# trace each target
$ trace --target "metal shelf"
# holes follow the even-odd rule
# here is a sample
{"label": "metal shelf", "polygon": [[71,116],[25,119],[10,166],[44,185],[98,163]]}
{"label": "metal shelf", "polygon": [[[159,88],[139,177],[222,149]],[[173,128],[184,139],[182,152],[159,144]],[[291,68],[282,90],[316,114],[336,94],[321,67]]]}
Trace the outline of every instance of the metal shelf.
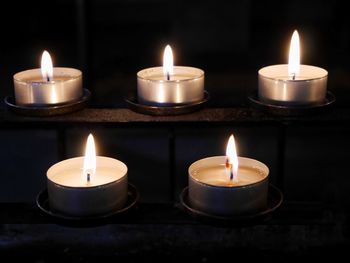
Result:
{"label": "metal shelf", "polygon": [[[273,259],[288,255],[309,256],[316,250],[316,258],[321,256],[330,255],[335,252],[345,252],[344,248],[350,244],[350,240],[346,232],[348,225],[349,214],[339,213],[335,210],[315,204],[300,203],[286,204],[273,214],[272,218],[252,224],[244,224],[228,226],[213,225],[196,221],[178,207],[168,204],[159,205],[142,204],[131,214],[122,218],[110,219],[107,223],[90,227],[85,227],[77,222],[74,228],[63,226],[43,214],[34,205],[18,203],[19,204],[0,204],[0,217],[3,224],[0,230],[0,241],[3,249],[9,253],[16,251],[16,255],[22,255],[26,253],[30,256],[45,258],[59,255],[67,259],[76,256],[87,259],[99,255],[99,258],[104,254],[116,259],[125,257],[129,260],[136,258],[152,256],[158,257],[171,256],[175,258],[187,257],[199,260],[206,256],[210,258],[220,251],[222,257],[234,254],[235,258],[252,258],[259,257]],[[247,246],[252,254],[246,255]],[[148,255],[147,251],[152,251],[152,255]]]}
{"label": "metal shelf", "polygon": [[189,114],[173,116],[153,116],[140,114],[124,108],[116,109],[97,109],[87,108],[87,109],[69,114],[50,117],[30,117],[13,114],[5,110],[0,110],[0,126],[4,127],[9,126],[19,126],[24,127],[33,125],[50,126],[71,126],[84,124],[95,125],[129,126],[136,125],[151,126],[158,125],[163,126],[192,125],[190,124],[199,125],[211,124],[209,125],[242,124],[246,125],[253,124],[277,124],[281,123],[288,124],[294,124],[313,125],[329,123],[340,124],[348,124],[350,121],[350,108],[335,108],[323,113],[306,116],[296,116],[290,117],[269,115],[252,108],[208,108]]}

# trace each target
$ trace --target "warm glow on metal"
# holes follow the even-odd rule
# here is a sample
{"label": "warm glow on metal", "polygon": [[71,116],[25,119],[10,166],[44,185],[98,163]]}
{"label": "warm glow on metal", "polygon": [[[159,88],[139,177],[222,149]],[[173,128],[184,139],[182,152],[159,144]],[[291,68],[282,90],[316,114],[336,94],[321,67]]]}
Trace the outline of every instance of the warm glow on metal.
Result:
{"label": "warm glow on metal", "polygon": [[289,76],[290,76],[294,78],[299,75],[300,69],[300,44],[299,35],[297,31],[298,30],[295,30],[292,36],[291,41],[289,53],[289,57],[288,70]]}
{"label": "warm glow on metal", "polygon": [[227,144],[226,153],[227,161],[227,165],[226,165],[229,170],[230,178],[232,180],[237,179],[238,169],[238,164],[239,166],[235,142],[234,137],[235,136],[231,135]]}
{"label": "warm glow on metal", "polygon": [[45,81],[51,81],[53,77],[53,66],[50,54],[45,50],[42,55],[41,62],[41,73],[44,80]]}
{"label": "warm glow on metal", "polygon": [[92,135],[93,134],[89,134],[86,145],[85,156],[84,158],[83,175],[85,178],[88,174],[88,178],[89,177],[94,175],[96,171],[96,153],[94,139]]}
{"label": "warm glow on metal", "polygon": [[168,44],[165,48],[163,56],[163,72],[165,77],[169,80],[170,76],[173,75],[173,66],[174,64],[173,59],[173,55],[171,47]]}

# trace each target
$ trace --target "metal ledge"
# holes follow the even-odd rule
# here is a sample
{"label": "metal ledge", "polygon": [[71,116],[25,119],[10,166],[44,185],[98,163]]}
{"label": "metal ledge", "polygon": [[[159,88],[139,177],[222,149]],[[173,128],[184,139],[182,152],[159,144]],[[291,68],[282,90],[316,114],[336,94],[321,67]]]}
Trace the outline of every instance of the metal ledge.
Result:
{"label": "metal ledge", "polygon": [[58,125],[63,126],[71,126],[83,124],[100,125],[125,126],[135,125],[148,126],[161,125],[159,126],[190,125],[201,125],[212,124],[216,125],[239,124],[247,125],[262,124],[300,124],[307,125],[331,123],[338,124],[349,124],[350,120],[350,108],[336,108],[322,114],[317,114],[308,116],[294,117],[277,116],[264,113],[252,108],[208,108],[189,114],[174,116],[153,116],[140,114],[127,109],[95,109],[89,108],[71,114],[48,117],[28,117],[14,114],[5,110],[0,110],[0,127],[13,126],[19,126],[24,127],[33,125],[37,127],[37,125],[52,126]]}
{"label": "metal ledge", "polygon": [[54,224],[52,220],[43,215],[34,205],[24,204],[0,204],[0,219],[4,224],[0,225],[0,254],[7,254],[13,257],[24,256],[38,260],[52,260],[54,256],[65,259],[83,259],[87,261],[110,258],[131,261],[137,259],[150,258],[157,259],[171,256],[172,261],[187,258],[198,260],[223,258],[231,255],[239,259],[249,258],[276,259],[287,256],[297,257],[311,256],[316,258],[328,255],[345,253],[350,244],[350,238],[348,234],[349,222],[349,214],[313,204],[286,204],[273,215],[271,219],[251,225],[221,226],[204,224],[195,220],[182,211],[172,205],[148,204],[140,204],[138,209],[130,216],[103,225],[91,227],[68,227]]}

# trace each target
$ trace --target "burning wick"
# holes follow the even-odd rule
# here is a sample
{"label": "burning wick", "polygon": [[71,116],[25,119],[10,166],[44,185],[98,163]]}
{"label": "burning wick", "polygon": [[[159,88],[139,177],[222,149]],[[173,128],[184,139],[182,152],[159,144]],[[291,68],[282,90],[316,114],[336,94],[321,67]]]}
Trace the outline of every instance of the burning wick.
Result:
{"label": "burning wick", "polygon": [[90,182],[90,173],[87,173],[87,182]]}
{"label": "burning wick", "polygon": [[292,73],[292,80],[295,80],[296,76],[296,74],[294,73]]}
{"label": "burning wick", "polygon": [[232,164],[230,164],[229,159],[230,158],[226,158],[226,167],[229,171],[230,175],[230,181],[233,181],[233,176],[234,178],[233,173]]}
{"label": "burning wick", "polygon": [[226,164],[225,162],[226,169],[228,169],[227,173],[229,174],[229,178],[230,184],[237,180],[238,169],[239,163],[238,165],[238,160],[235,143],[233,135],[231,135],[227,144],[226,153]]}
{"label": "burning wick", "polygon": [[167,79],[169,82],[170,78],[170,72],[168,71],[166,75],[167,75]]}

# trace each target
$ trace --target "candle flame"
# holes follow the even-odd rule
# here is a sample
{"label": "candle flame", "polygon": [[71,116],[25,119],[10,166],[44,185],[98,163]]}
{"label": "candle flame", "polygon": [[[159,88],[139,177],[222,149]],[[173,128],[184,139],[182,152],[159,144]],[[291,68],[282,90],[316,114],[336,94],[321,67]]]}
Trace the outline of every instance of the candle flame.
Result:
{"label": "candle flame", "polygon": [[96,171],[96,153],[94,139],[92,135],[93,134],[89,134],[86,145],[85,155],[84,159],[83,174],[84,177],[87,177],[87,180],[90,181],[90,177],[94,175]]}
{"label": "candle flame", "polygon": [[289,55],[289,59],[288,70],[289,76],[293,77],[293,79],[297,76],[299,75],[300,69],[300,44],[299,35],[296,29],[293,33],[291,40]]}
{"label": "candle flame", "polygon": [[163,73],[167,80],[170,80],[170,76],[173,75],[173,55],[171,47],[168,44],[165,48],[163,56]]}
{"label": "candle flame", "polygon": [[41,73],[44,80],[45,81],[51,81],[53,77],[53,66],[50,54],[45,50],[42,55],[41,60]]}
{"label": "candle flame", "polygon": [[227,161],[226,162],[226,166],[228,170],[229,174],[229,177],[231,181],[237,179],[238,171],[238,164],[239,166],[238,160],[235,142],[234,136],[232,134],[229,138],[227,145],[226,152]]}

